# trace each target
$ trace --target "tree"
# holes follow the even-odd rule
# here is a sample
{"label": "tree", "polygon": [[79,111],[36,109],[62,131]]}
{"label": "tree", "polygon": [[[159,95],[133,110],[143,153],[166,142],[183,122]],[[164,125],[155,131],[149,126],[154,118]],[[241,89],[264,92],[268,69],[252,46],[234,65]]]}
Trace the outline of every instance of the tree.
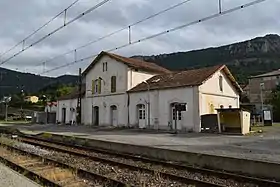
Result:
{"label": "tree", "polygon": [[57,89],[57,97],[59,97],[67,95],[71,93],[72,92],[73,92],[74,87],[63,85],[65,86],[61,86],[61,87]]}

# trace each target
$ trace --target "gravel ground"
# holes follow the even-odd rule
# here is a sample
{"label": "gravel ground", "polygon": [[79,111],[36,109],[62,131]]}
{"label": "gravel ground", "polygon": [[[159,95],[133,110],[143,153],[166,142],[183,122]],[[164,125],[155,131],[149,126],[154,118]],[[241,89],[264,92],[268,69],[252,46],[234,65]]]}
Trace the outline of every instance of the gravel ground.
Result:
{"label": "gravel ground", "polygon": [[[68,170],[64,168],[53,166],[53,168],[49,170],[47,170],[35,171],[36,174],[37,173],[52,181],[56,181],[57,182],[63,186],[65,185],[69,185],[69,180],[66,184],[62,182],[66,180],[64,179],[72,179],[72,182],[80,182],[80,187],[86,186],[87,187],[96,187],[107,186],[106,183],[95,180],[97,179],[89,178],[79,177],[74,174],[72,170]],[[9,160],[15,163],[23,162],[28,160],[29,163],[37,163],[41,159],[31,157],[27,155],[23,155],[17,152],[12,151],[5,149],[7,148],[0,147],[0,156]],[[31,165],[27,166],[28,170],[34,171],[33,169],[39,166],[36,164],[35,165]],[[43,163],[43,161],[40,165],[40,167],[48,165],[49,167],[48,163]],[[56,171],[60,171],[59,173]],[[18,186],[21,187],[21,185]]]}
{"label": "gravel ground", "polygon": [[53,151],[45,149],[35,146],[31,146],[28,144],[19,142],[13,146],[15,146],[29,152],[40,154],[42,153],[38,153],[42,150],[43,154],[48,153],[46,157],[65,163],[69,164],[75,167],[83,169],[97,173],[132,185],[137,186],[150,186],[157,187],[170,186],[175,187],[180,186],[191,186],[186,184],[175,181],[170,181],[172,180],[162,178],[156,173],[153,174],[120,167],[116,166],[87,159],[76,156],[70,155],[65,153]]}
{"label": "gravel ground", "polygon": [[40,187],[38,186],[40,185],[36,184],[23,176],[22,176],[18,173],[12,170],[5,166],[0,163],[0,186],[3,187]]}
{"label": "gravel ground", "polygon": [[[149,186],[164,180],[156,172],[163,172],[185,177],[193,179],[200,180],[226,186],[253,187],[257,185],[247,183],[243,183],[237,182],[233,180],[228,179],[224,179],[199,173],[191,172],[185,171],[187,170],[178,169],[171,167],[164,166],[146,162],[138,161],[131,159],[125,159],[121,157],[107,154],[96,153],[94,152],[83,151],[72,148],[72,150],[76,151],[83,152],[89,155],[107,159],[127,164],[146,168],[151,169],[156,171],[152,177],[150,174],[140,173],[139,171],[135,171],[128,169],[119,168],[113,165],[107,164],[102,163],[94,161],[89,161],[88,159],[84,159],[80,157],[72,156],[68,154],[57,152],[53,152],[52,157],[54,156],[57,159],[61,159],[61,161],[66,160],[69,162],[74,163],[75,165],[84,169],[90,170],[125,182],[129,182],[136,185],[143,185],[144,182],[147,182]],[[170,183],[167,179],[166,182],[163,182],[165,185],[176,186],[181,184]],[[69,147],[64,147],[64,148],[69,150]],[[47,145],[48,143],[43,142]],[[59,146],[60,148],[63,146]],[[98,165],[98,167],[95,166]]]}

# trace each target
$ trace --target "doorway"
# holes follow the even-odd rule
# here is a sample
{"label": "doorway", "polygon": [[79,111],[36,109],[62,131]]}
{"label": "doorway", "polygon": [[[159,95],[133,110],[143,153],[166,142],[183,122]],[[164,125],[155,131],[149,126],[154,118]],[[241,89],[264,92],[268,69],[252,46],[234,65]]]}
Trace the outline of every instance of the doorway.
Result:
{"label": "doorway", "polygon": [[65,124],[66,122],[66,108],[62,108],[62,121],[61,119],[62,124]]}
{"label": "doorway", "polygon": [[176,111],[175,106],[176,103],[172,103],[174,104],[171,104],[171,117],[172,125],[172,129],[176,129],[178,130],[182,129],[182,112],[180,111]]}
{"label": "doorway", "polygon": [[146,108],[144,104],[141,104],[137,105],[137,112],[138,124],[139,128],[143,128],[142,129],[146,127]]}
{"label": "doorway", "polygon": [[111,126],[112,124],[115,128],[118,124],[118,113],[117,106],[114,105],[110,107],[111,111]]}
{"label": "doorway", "polygon": [[92,108],[92,125],[97,126],[99,126],[99,108],[100,107],[96,106]]}

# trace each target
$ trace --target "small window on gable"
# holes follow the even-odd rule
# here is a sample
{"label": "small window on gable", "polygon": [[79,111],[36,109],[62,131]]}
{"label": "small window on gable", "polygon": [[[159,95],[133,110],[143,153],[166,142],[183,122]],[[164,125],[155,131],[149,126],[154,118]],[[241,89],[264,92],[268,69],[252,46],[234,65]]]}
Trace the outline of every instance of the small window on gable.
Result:
{"label": "small window on gable", "polygon": [[103,65],[103,72],[107,71],[108,69],[107,62],[104,62]]}
{"label": "small window on gable", "polygon": [[221,76],[219,76],[219,87],[221,92],[223,92],[223,77]]}
{"label": "small window on gable", "polygon": [[114,93],[116,92],[116,76],[112,76],[111,79],[111,92]]}

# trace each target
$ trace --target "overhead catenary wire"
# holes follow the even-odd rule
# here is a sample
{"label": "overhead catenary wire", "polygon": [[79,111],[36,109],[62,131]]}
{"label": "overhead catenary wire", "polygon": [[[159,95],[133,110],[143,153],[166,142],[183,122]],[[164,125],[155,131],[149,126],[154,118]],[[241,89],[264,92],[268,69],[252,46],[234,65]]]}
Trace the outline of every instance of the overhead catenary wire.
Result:
{"label": "overhead catenary wire", "polygon": [[[222,11],[218,13],[213,14],[191,22],[178,26],[174,28],[163,31],[153,35],[134,41],[128,43],[105,51],[110,52],[117,50],[136,44],[147,40],[152,39],[165,34],[179,30],[199,23],[213,19],[224,15],[229,14],[238,10],[243,9],[266,1],[268,0],[255,0],[248,3],[231,8],[227,10]],[[98,56],[99,53],[86,57],[82,58],[63,65],[61,66],[56,67],[49,70],[47,70],[39,74],[40,75],[45,74],[50,72],[55,71],[62,68],[70,66],[75,64],[95,57]]]}
{"label": "overhead catenary wire", "polygon": [[76,0],[73,2],[67,7],[62,11],[57,14],[48,21],[33,32],[27,36],[22,40],[6,51],[1,54],[0,55],[0,59],[5,55],[17,47],[22,44],[22,45],[24,49],[24,45],[26,41],[27,40],[37,33],[48,25],[53,21],[56,19],[65,12],[79,2],[81,0]]}
{"label": "overhead catenary wire", "polygon": [[129,41],[131,44],[131,28],[136,25],[160,15],[166,12],[176,8],[185,4],[192,0],[185,0],[181,2],[173,5],[156,13],[146,17],[133,23],[121,28],[103,36],[78,47],[61,54],[49,59],[42,62],[35,66],[40,66],[43,64],[45,64],[63,56],[70,54],[74,52],[77,53],[77,51],[93,44],[101,41],[105,39],[123,31],[127,29],[129,29]]}
{"label": "overhead catenary wire", "polygon": [[28,46],[24,48],[18,52],[14,54],[8,58],[4,60],[0,63],[0,65],[2,65],[6,63],[17,56],[24,52],[30,48],[36,45],[44,40],[48,38],[52,35],[59,31],[63,28],[69,25],[79,19],[96,9],[100,7],[110,1],[112,0],[103,0],[103,1],[88,9],[84,12],[80,14],[74,18],[64,24],[51,32],[41,38]]}

